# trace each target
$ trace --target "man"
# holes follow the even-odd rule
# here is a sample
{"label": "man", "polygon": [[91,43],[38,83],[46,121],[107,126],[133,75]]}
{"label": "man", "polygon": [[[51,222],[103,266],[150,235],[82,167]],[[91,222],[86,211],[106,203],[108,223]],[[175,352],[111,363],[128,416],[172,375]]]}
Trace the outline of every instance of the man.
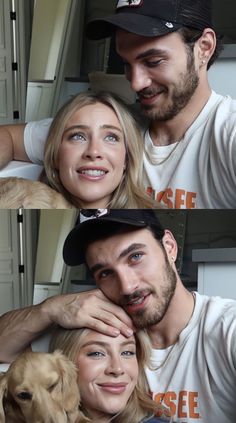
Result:
{"label": "man", "polygon": [[[143,128],[145,144],[144,165],[145,169],[144,184],[149,194],[169,208],[236,208],[236,141],[235,128],[236,102],[228,97],[223,97],[212,92],[208,82],[207,71],[216,58],[220,50],[220,44],[212,27],[211,16],[211,0],[118,0],[116,14],[102,19],[95,19],[88,24],[87,35],[94,40],[116,34],[116,49],[124,62],[126,75],[138,97],[143,114],[148,118],[148,123]],[[43,140],[46,136],[48,123],[34,123],[26,126],[25,131],[22,125],[18,130],[11,127],[3,128],[1,138],[2,158],[0,164],[12,157],[22,160],[31,160],[39,164],[43,155]]]}
{"label": "man", "polygon": [[[65,242],[63,252],[65,262],[72,266],[86,263],[102,292],[75,294],[50,298],[45,303],[19,311],[15,311],[8,313],[0,319],[1,353],[8,348],[11,353],[17,354],[22,346],[34,338],[37,333],[42,331],[55,322],[69,327],[86,326],[96,328],[104,333],[116,334],[111,325],[126,332],[129,321],[125,317],[124,311],[128,314],[136,328],[145,328],[151,340],[152,348],[151,367],[146,372],[150,388],[156,401],[160,401],[170,409],[174,421],[185,423],[231,423],[235,421],[236,411],[234,402],[236,374],[236,302],[215,297],[211,298],[190,292],[184,287],[176,270],[177,244],[171,232],[162,228],[154,212],[150,210],[99,210],[74,228],[69,234]],[[121,318],[120,326],[117,325],[117,319]],[[87,303],[85,308],[86,295]]]}

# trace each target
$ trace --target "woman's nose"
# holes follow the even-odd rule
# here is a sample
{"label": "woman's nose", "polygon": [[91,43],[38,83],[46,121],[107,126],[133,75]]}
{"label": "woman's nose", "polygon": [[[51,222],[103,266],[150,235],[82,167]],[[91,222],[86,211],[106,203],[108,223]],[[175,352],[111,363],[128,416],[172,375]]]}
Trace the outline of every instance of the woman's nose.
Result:
{"label": "woman's nose", "polygon": [[108,365],[106,371],[106,373],[112,375],[116,376],[120,376],[120,375],[124,374],[124,372],[120,356],[119,357],[115,356],[111,357]]}
{"label": "woman's nose", "polygon": [[93,160],[98,159],[102,159],[103,157],[102,148],[99,142],[95,139],[91,139],[86,146],[86,147],[83,153],[83,157],[89,159]]}

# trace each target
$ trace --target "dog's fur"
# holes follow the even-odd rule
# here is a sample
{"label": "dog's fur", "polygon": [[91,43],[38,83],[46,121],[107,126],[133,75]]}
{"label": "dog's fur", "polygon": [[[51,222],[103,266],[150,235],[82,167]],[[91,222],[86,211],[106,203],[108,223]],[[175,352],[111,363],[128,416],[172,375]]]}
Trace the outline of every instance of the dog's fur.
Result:
{"label": "dog's fur", "polygon": [[0,423],[78,423],[84,421],[79,410],[80,398],[79,390],[77,380],[77,371],[75,365],[64,355],[59,350],[53,353],[31,352],[26,352],[20,355],[11,365],[6,373],[0,376]]}
{"label": "dog's fur", "polygon": [[19,208],[34,209],[64,209],[73,208],[72,204],[71,204],[59,193],[55,190],[51,188],[44,183],[39,181],[34,181],[22,178],[14,177],[9,177],[5,178],[0,178],[0,209],[15,209]]}

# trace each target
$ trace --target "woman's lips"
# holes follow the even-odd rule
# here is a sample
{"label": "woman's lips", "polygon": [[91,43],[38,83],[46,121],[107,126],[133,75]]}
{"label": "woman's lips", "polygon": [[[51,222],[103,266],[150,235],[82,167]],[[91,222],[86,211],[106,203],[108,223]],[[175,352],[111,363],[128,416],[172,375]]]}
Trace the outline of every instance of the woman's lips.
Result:
{"label": "woman's lips", "polygon": [[98,386],[104,391],[115,394],[119,394],[123,393],[126,389],[127,384],[125,383],[115,383],[117,384],[109,383],[105,383],[103,384],[99,384]]}
{"label": "woman's lips", "polygon": [[104,177],[108,172],[108,170],[103,168],[94,168],[90,167],[92,168],[79,168],[77,171],[78,174],[82,177],[86,179],[100,179]]}

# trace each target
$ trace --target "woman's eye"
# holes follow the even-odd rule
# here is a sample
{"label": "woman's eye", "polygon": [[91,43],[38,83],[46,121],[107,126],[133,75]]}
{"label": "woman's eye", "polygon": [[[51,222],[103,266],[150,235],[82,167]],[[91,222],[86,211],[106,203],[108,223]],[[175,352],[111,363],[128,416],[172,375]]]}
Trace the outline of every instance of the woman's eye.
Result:
{"label": "woman's eye", "polygon": [[137,354],[135,353],[137,352],[128,350],[123,352],[122,351],[122,355],[127,357],[134,356]]}
{"label": "woman's eye", "polygon": [[115,134],[108,134],[107,136],[106,134],[105,140],[112,143],[115,143],[119,141],[119,137]]}
{"label": "woman's eye", "polygon": [[106,355],[102,352],[96,351],[91,352],[87,353],[87,356],[90,357],[94,357],[96,358],[103,357]]}
{"label": "woman's eye", "polygon": [[74,133],[69,135],[69,140],[76,141],[86,141],[86,137],[83,134],[79,133]]}

